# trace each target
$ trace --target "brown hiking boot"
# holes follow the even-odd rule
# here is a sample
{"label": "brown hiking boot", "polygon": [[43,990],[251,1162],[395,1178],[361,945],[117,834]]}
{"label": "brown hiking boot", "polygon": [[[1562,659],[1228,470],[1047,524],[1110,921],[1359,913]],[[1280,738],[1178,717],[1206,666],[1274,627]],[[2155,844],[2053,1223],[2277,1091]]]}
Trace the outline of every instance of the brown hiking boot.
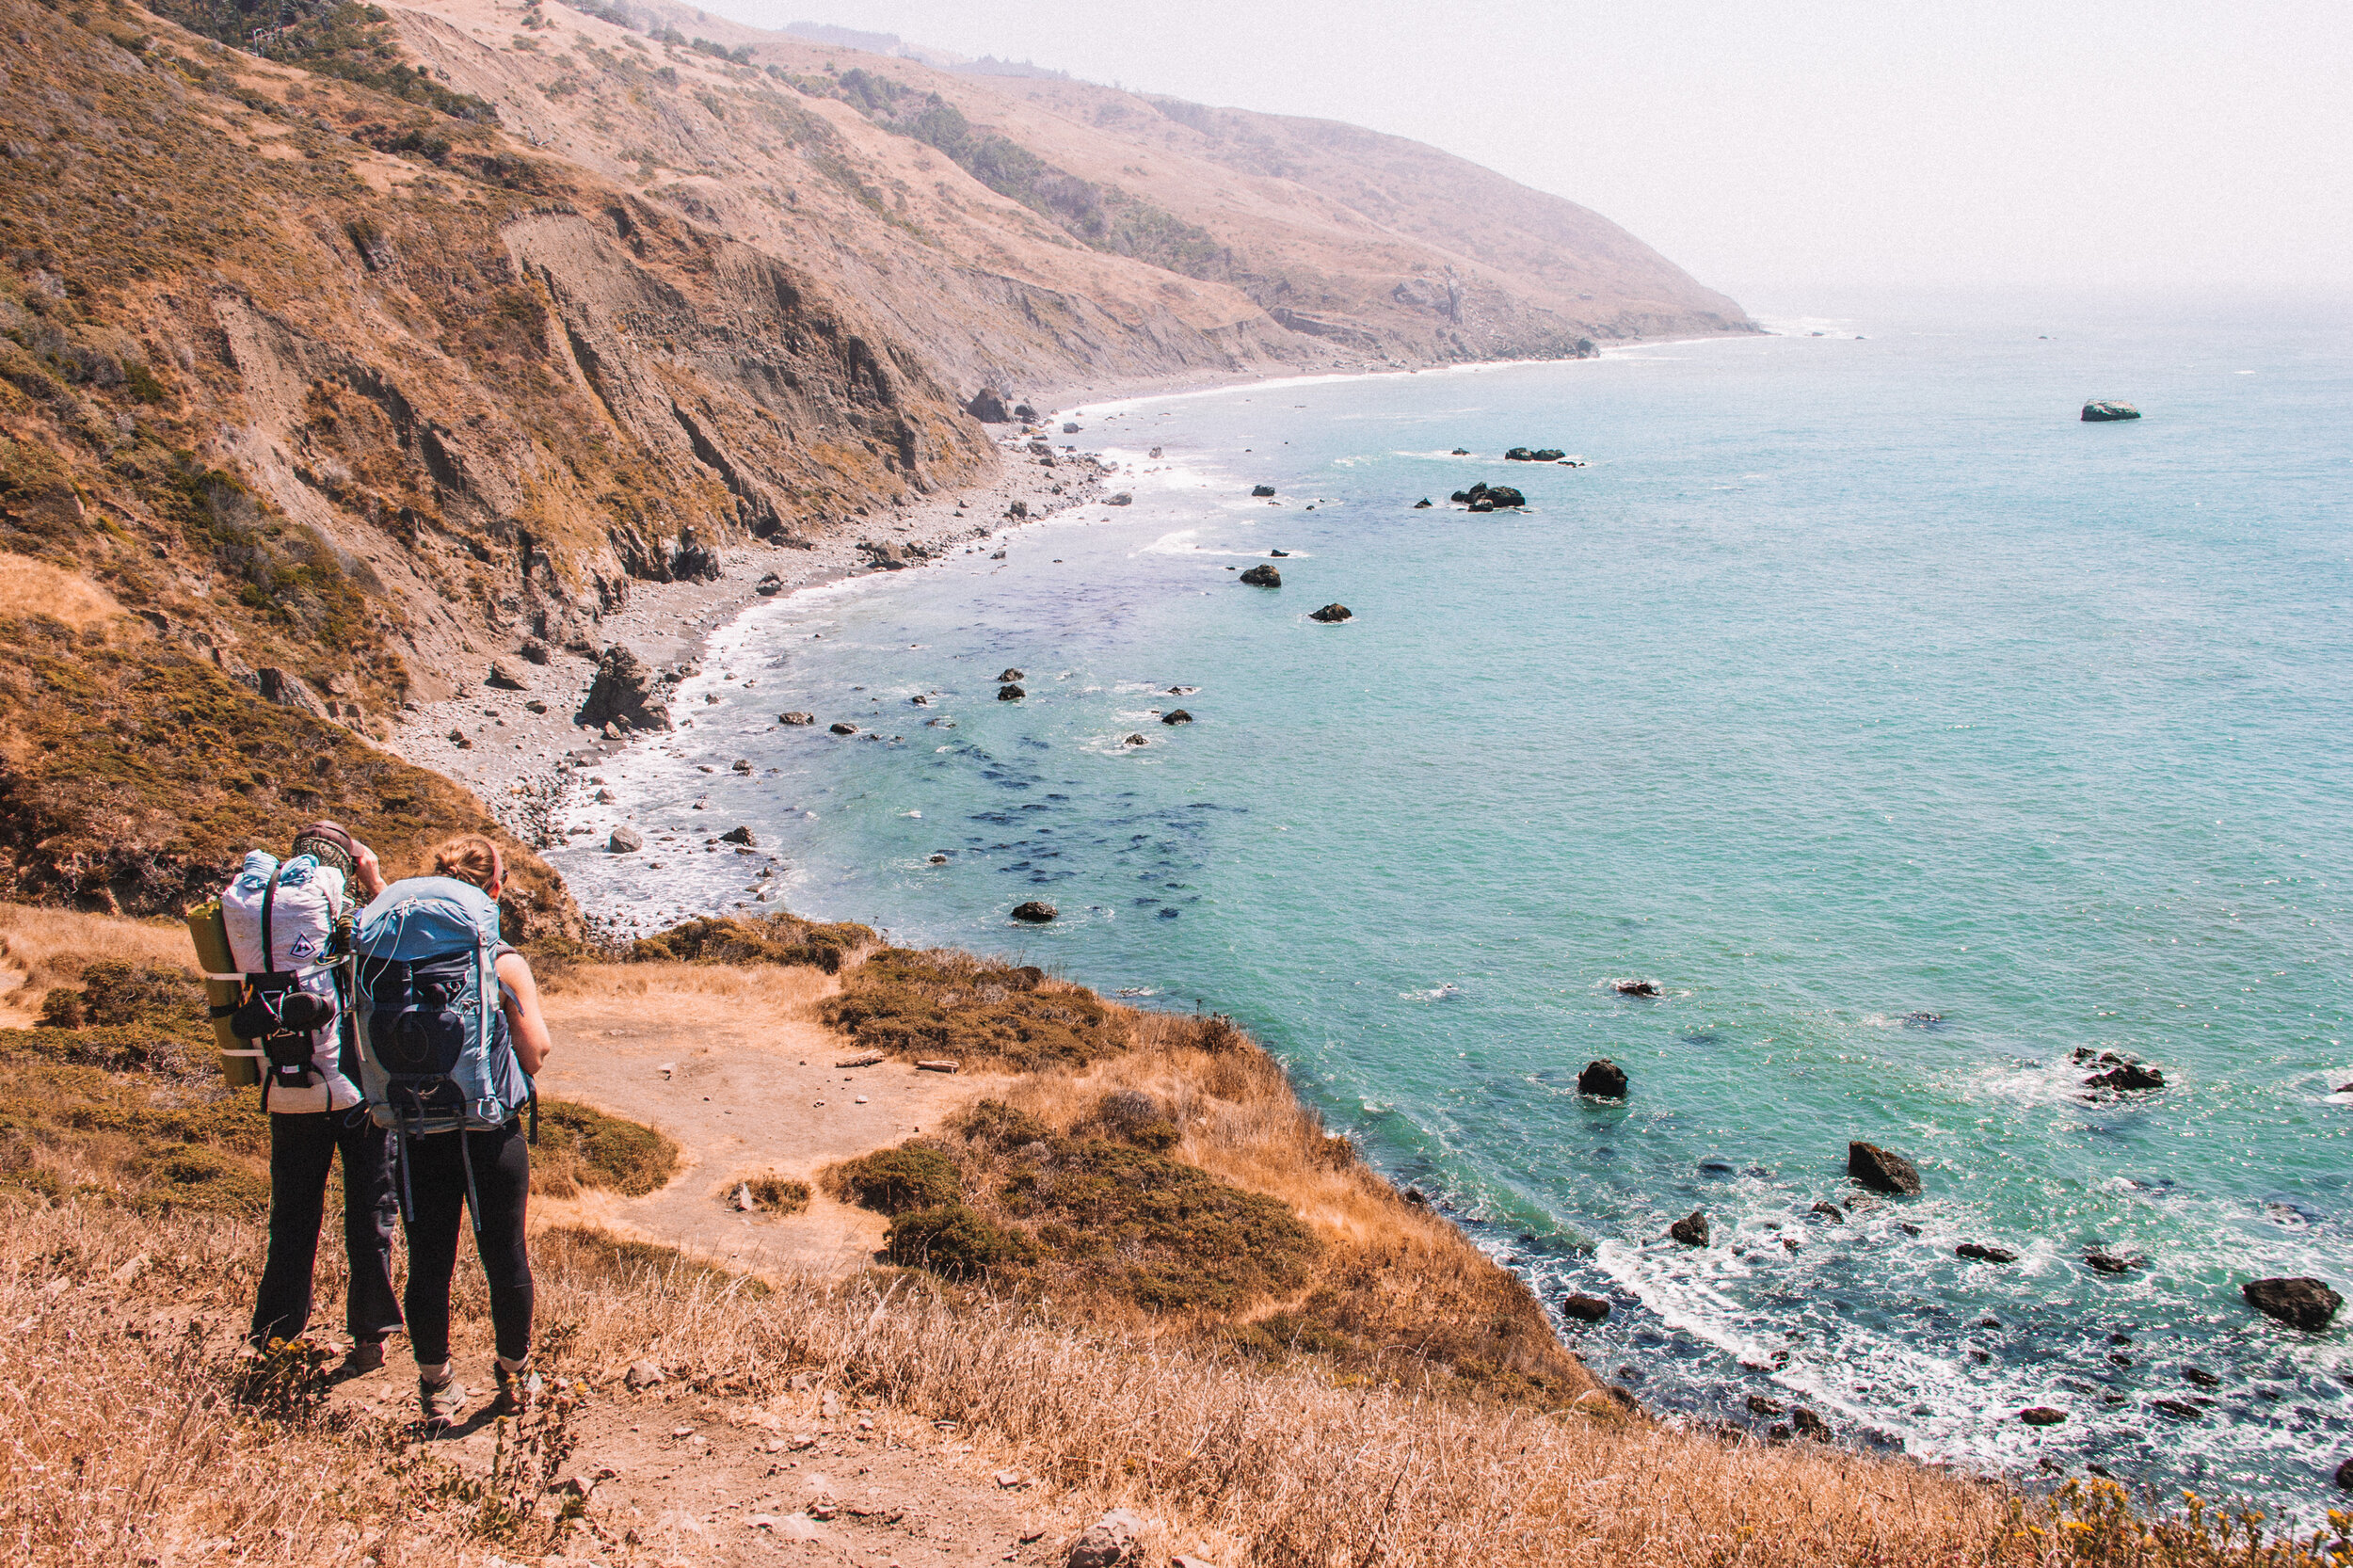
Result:
{"label": "brown hiking boot", "polygon": [[536,1401],[541,1381],[537,1373],[527,1367],[511,1372],[494,1361],[494,1372],[497,1384],[497,1393],[493,1407],[494,1414],[501,1416],[518,1416]]}
{"label": "brown hiking boot", "polygon": [[419,1389],[423,1424],[428,1432],[436,1433],[447,1431],[457,1423],[466,1400],[466,1391],[454,1375],[437,1384],[420,1378]]}

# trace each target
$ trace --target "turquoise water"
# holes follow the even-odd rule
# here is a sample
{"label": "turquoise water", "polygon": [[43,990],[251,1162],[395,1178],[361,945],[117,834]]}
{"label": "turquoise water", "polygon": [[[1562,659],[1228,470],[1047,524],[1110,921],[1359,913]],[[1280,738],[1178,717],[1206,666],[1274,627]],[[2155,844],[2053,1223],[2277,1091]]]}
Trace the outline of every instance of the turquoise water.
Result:
{"label": "turquoise water", "polygon": [[[750,858],[696,852],[702,836],[745,823],[784,863],[774,896],[803,914],[875,921],[902,940],[997,950],[1161,1005],[1231,1012],[1293,1067],[1305,1094],[1383,1169],[1432,1194],[1541,1289],[1604,1294],[1615,1310],[1568,1341],[1657,1408],[1751,1421],[1747,1395],[1812,1405],[1851,1438],[2014,1471],[2054,1465],[2313,1507],[2353,1446],[2353,1317],[2313,1336],[2257,1318],[2235,1288],[2257,1274],[2320,1274],[2353,1292],[2346,885],[2352,848],[2353,336],[2341,311],[2296,323],[1906,309],[1816,325],[1827,334],[1644,347],[1578,363],[1273,385],[1068,412],[1136,500],[1027,527],[933,569],[866,578],[751,611],[685,689],[696,727],[606,766],[619,812],[686,836],[661,871],[584,850],[558,856],[585,903],[642,921],[746,901]],[[1861,1200],[1843,1177],[1850,1137],[1910,1153],[1929,1191],[1904,1202]],[[2078,1047],[2137,1053],[2165,1070],[2162,1093],[2097,1100],[2066,1059]],[[1480,478],[1526,489],[1528,512],[1470,515],[1445,498]],[[1633,1079],[1622,1108],[1577,1098],[1577,1069],[1608,1055]],[[2138,403],[2139,424],[2086,426],[2074,414],[2093,395]],[[1685,1250],[1663,1233],[1694,1208],[1711,1216],[1715,1245]],[[1281,589],[1239,586],[1234,570],[1280,549]],[[1565,447],[1584,468],[1503,462],[1513,444]],[[2149,1259],[2121,1279],[2081,1265],[2092,1244]],[[1060,905],[1052,927],[1015,927],[1007,911],[1032,897]],[[1958,1260],[1965,1240],[2015,1249],[2009,1266]],[[1025,670],[1025,701],[994,700],[1005,666]],[[2041,1432],[2014,1418],[2034,1403],[2069,1413]],[[1656,981],[1656,1000],[1617,996],[1615,978]],[[1337,628],[1305,617],[1334,600],[1355,613]],[[783,708],[813,710],[817,729],[776,728]],[[830,736],[838,717],[888,738]]]}

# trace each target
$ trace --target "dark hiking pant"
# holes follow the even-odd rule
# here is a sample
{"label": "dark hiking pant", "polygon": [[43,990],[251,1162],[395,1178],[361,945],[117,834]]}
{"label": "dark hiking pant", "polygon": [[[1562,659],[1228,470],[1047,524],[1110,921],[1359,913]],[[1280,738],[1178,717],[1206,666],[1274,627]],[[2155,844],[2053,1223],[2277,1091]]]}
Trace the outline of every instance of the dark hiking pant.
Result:
{"label": "dark hiking pant", "polygon": [[272,1338],[294,1339],[307,1329],[313,1304],[312,1280],[330,1167],[340,1153],[343,1164],[344,1247],[349,1270],[345,1326],[356,1341],[379,1341],[403,1321],[391,1279],[392,1244],[396,1208],[391,1176],[387,1133],[360,1110],[305,1114],[271,1114],[271,1199],[268,1250],[248,1335],[258,1348]]}

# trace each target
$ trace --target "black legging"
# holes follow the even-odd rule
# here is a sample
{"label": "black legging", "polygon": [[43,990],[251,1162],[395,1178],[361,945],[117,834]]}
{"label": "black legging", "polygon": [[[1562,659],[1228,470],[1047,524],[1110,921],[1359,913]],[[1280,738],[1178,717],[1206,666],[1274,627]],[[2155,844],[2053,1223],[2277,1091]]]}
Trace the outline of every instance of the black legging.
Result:
{"label": "black legging", "polygon": [[411,1213],[407,1226],[408,1263],[405,1305],[411,1344],[418,1363],[434,1366],[449,1359],[449,1297],[461,1233],[467,1228],[467,1175],[459,1140],[468,1145],[481,1225],[478,1250],[488,1287],[497,1353],[509,1361],[521,1361],[530,1349],[534,1292],[524,1237],[529,1175],[528,1145],[517,1120],[497,1131],[433,1134],[407,1140]]}

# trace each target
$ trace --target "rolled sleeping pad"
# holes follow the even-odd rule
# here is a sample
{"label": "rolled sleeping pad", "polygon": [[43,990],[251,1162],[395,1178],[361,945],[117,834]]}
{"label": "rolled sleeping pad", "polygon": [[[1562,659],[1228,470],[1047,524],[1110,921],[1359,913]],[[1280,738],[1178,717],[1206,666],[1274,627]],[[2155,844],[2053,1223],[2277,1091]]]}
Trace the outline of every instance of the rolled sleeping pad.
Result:
{"label": "rolled sleeping pad", "polygon": [[[228,1087],[252,1087],[262,1081],[262,1067],[256,1044],[239,1039],[232,1030],[229,1016],[241,1000],[242,986],[236,982],[207,978],[203,984],[212,1024],[220,1051],[219,1064]],[[200,967],[208,976],[236,972],[238,968],[231,951],[219,900],[215,898],[185,911],[185,920]]]}

